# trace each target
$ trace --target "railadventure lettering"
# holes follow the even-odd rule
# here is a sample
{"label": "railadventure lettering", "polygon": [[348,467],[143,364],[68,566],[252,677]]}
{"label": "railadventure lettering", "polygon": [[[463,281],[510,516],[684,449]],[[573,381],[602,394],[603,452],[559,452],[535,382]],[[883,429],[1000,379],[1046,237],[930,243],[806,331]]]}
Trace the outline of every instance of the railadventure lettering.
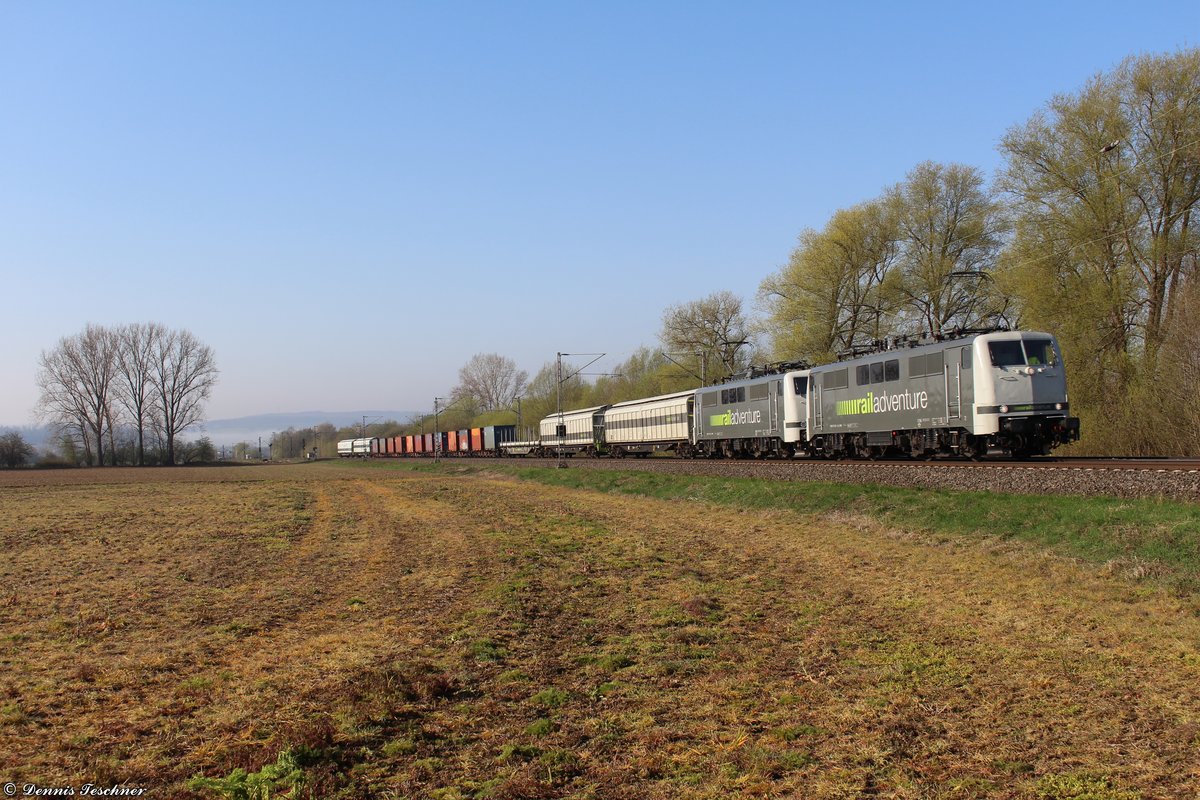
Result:
{"label": "railadventure lettering", "polygon": [[907,392],[877,395],[869,391],[865,397],[838,401],[836,405],[836,415],[841,416],[895,412],[927,409],[928,405],[928,395],[927,391]]}
{"label": "railadventure lettering", "polygon": [[721,414],[713,415],[709,416],[709,424],[713,427],[719,427],[743,424],[751,424],[760,423],[762,418],[762,414],[761,410],[753,410],[740,412],[732,411],[727,411]]}

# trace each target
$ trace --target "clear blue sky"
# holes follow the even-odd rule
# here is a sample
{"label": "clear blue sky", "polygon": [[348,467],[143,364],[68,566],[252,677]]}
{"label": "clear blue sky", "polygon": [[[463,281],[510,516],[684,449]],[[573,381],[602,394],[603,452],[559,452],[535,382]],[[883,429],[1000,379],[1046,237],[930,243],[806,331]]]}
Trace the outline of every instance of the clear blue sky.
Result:
{"label": "clear blue sky", "polygon": [[876,196],[923,159],[964,162],[994,172],[997,140],[1059,92],[1070,92],[1130,54],[1198,45],[1200,3],[722,3],[710,2],[68,3],[0,1],[0,333],[0,425],[30,422],[38,353],[85,324],[151,320],[190,329],[216,350],[222,377],[208,409],[212,418],[308,409],[427,408],[455,384],[458,367],[477,352],[501,352],[533,373],[557,351],[609,352],[609,367],[640,345],[655,343],[663,308],[726,288],[751,299],[762,279],[785,262],[801,229],[821,226],[836,209]]}

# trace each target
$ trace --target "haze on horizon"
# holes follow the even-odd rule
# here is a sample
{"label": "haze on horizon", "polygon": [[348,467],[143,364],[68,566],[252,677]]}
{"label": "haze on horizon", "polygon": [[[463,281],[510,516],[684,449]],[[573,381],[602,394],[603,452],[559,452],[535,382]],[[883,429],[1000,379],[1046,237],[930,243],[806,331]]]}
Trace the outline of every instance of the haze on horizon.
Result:
{"label": "haze on horizon", "polygon": [[0,127],[0,270],[6,299],[0,360],[0,426],[31,423],[38,353],[85,326],[151,320],[190,330],[214,349],[221,375],[207,412],[211,419],[308,409],[426,408],[455,385],[458,368],[477,352],[500,352],[532,373],[560,352],[606,352],[613,364],[641,345],[654,345],[664,309],[726,288],[752,301],[761,280],[784,263],[804,227],[821,227],[836,209],[876,196],[921,161],[959,162],[994,171],[998,138],[1061,92],[1071,92],[1131,54],[1194,47],[1200,12],[1193,2],[1153,2],[1135,9],[1077,2],[976,7],[945,3],[834,10],[780,2],[740,8],[679,3],[531,4],[160,4],[127,2],[93,6],[51,2],[0,6],[0,94],[9,124]]}

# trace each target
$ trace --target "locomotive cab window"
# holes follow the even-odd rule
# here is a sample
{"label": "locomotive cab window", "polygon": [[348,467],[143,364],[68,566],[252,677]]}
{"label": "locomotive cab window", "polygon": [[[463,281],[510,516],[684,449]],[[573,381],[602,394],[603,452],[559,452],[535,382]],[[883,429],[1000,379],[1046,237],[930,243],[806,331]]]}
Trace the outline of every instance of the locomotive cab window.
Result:
{"label": "locomotive cab window", "polygon": [[1023,342],[1028,364],[1032,366],[1041,366],[1054,365],[1056,361],[1056,356],[1050,339],[1028,339]]}
{"label": "locomotive cab window", "polygon": [[988,343],[989,353],[992,365],[997,367],[1020,366],[1025,364],[1025,355],[1019,340],[1012,341],[997,341]]}
{"label": "locomotive cab window", "polygon": [[800,397],[806,397],[807,393],[807,380],[803,377],[793,377],[793,388],[796,395]]}

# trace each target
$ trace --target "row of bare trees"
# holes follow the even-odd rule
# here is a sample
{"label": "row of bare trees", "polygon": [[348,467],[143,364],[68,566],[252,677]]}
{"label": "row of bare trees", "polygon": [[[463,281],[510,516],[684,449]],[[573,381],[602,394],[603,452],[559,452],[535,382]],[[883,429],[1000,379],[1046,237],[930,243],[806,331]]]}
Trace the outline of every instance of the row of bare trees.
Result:
{"label": "row of bare trees", "polygon": [[151,436],[162,445],[164,463],[175,464],[179,435],[203,420],[203,404],[209,397],[218,374],[213,351],[188,330],[174,330],[158,323],[136,323],[112,327],[88,324],[81,332],[62,338],[53,349],[42,352],[39,361],[40,416],[83,447],[83,461],[100,465],[115,463],[117,429],[127,424],[137,436],[136,464],[145,465],[147,437]]}

